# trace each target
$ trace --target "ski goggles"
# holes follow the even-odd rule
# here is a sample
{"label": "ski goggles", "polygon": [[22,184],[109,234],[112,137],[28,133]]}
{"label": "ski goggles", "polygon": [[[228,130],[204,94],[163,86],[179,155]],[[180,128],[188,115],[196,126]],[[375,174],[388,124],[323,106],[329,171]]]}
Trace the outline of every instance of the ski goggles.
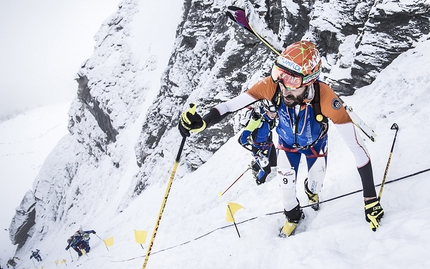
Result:
{"label": "ski goggles", "polygon": [[284,69],[275,62],[275,63],[272,69],[272,77],[274,78],[276,82],[280,82],[289,90],[293,90],[301,87],[310,85],[311,84],[318,78],[320,74],[320,70],[314,73],[307,76],[304,76],[304,75],[297,72],[292,71]]}

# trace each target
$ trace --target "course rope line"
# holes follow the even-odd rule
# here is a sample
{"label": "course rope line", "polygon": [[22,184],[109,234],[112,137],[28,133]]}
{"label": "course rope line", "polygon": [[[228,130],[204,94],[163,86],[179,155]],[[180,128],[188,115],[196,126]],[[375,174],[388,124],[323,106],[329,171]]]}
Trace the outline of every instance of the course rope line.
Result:
{"label": "course rope line", "polygon": [[[217,228],[193,239],[173,246],[169,247],[156,251],[151,254],[152,255],[159,253],[178,247],[188,244],[194,241],[198,240],[211,234],[217,231],[234,226],[234,224],[229,224],[224,226]],[[418,175],[422,173],[430,171],[430,168],[429,168],[395,179],[390,180],[385,182],[387,184],[394,182],[399,181],[403,179]],[[362,192],[362,189],[354,191],[319,202],[320,204],[335,200],[344,197],[357,193]],[[253,217],[236,223],[237,225],[242,224],[256,219],[259,217]],[[122,262],[129,261],[140,258],[145,257],[145,255],[136,257],[125,260],[117,261],[111,261],[114,262]],[[284,212],[282,211],[275,211],[277,212],[266,213],[265,216],[269,216],[279,214]],[[301,206],[301,208],[306,208],[312,205],[304,205],[306,206]],[[382,184],[378,184],[374,186],[377,187]]]}

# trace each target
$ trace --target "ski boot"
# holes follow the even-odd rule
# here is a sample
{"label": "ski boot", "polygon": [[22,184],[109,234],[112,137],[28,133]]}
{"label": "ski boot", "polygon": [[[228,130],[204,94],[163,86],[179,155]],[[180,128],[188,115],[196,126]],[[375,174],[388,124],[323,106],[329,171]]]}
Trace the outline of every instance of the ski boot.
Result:
{"label": "ski boot", "polygon": [[319,195],[311,192],[308,187],[308,179],[306,178],[304,182],[304,189],[309,201],[309,203],[314,211],[318,211],[319,209]]}
{"label": "ski boot", "polygon": [[284,210],[284,215],[285,215],[287,219],[284,225],[281,229],[279,235],[279,236],[283,238],[288,237],[294,234],[295,230],[299,223],[302,218],[303,220],[305,216],[301,208],[299,203],[296,207],[289,211]]}
{"label": "ski boot", "polygon": [[260,168],[260,167],[257,162],[256,160],[253,160],[250,165],[252,173],[252,174],[256,179],[258,172],[259,174]]}
{"label": "ski boot", "polygon": [[258,173],[255,177],[257,185],[260,185],[266,182],[266,178],[267,176],[265,171],[261,169],[260,170]]}

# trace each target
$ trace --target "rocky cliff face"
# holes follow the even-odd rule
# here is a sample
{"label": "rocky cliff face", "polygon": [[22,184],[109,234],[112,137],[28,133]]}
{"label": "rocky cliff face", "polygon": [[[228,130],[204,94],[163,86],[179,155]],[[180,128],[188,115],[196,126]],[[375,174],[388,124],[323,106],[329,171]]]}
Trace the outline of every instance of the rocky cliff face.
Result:
{"label": "rocky cliff face", "polygon": [[138,10],[138,1],[125,1],[119,8],[118,12],[110,18],[108,22],[103,25],[96,36],[95,54],[83,64],[78,73],[76,80],[78,84],[77,97],[72,104],[69,121],[69,131],[87,149],[87,154],[93,156],[95,160],[106,154],[110,155],[108,145],[115,143],[120,130],[125,128],[139,116],[141,105],[145,99],[146,91],[136,82],[145,69],[150,69],[150,66],[142,66],[141,62],[131,53],[130,42],[130,23]]}
{"label": "rocky cliff face", "polygon": [[[132,22],[139,8],[139,0],[128,0],[121,3],[118,12],[103,24],[96,37],[97,42],[93,56],[84,63],[77,75],[78,88],[77,97],[70,109],[69,131],[68,146],[62,146],[64,156],[75,156],[50,162],[61,173],[47,172],[54,169],[46,165],[36,180],[34,192],[27,194],[11,225],[11,240],[21,246],[36,232],[42,235],[47,232],[52,223],[59,222],[69,225],[75,221],[66,217],[72,212],[86,214],[94,208],[77,202],[85,198],[83,185],[91,184],[109,193],[118,181],[111,171],[120,171],[127,153],[120,142],[141,113],[151,88],[141,81],[155,68],[156,60],[150,57],[143,59],[132,53]],[[226,3],[220,0],[185,0],[182,20],[177,29],[175,45],[168,64],[162,77],[158,93],[147,111],[140,135],[135,142],[135,161],[140,168],[130,183],[129,190],[118,207],[118,211],[124,210],[133,198],[144,193],[145,188],[159,179],[152,176],[158,169],[169,169],[180,139],[176,128],[180,114],[192,102],[196,102],[200,113],[204,114],[212,106],[237,95],[258,79],[268,74],[275,55],[245,30],[231,23],[225,15]],[[370,84],[382,69],[403,52],[415,46],[420,40],[429,38],[430,3],[424,0],[409,1],[405,4],[400,1],[363,1],[359,0],[337,1],[256,1],[234,1],[230,4],[247,8],[263,36],[269,37],[278,49],[302,38],[309,39],[317,44],[324,58],[324,71],[322,79],[328,81],[339,94],[350,95],[361,86]],[[186,147],[182,156],[187,161],[182,164],[177,177],[188,171],[196,169],[237,132],[237,116],[231,117],[205,131],[205,135],[191,137],[186,141],[193,146]],[[95,177],[107,177],[111,186],[105,186],[106,182],[99,179],[88,181],[88,175],[81,174],[91,166]],[[61,156],[61,151],[54,156]]]}
{"label": "rocky cliff face", "polygon": [[[262,31],[263,36],[278,36],[273,44],[280,49],[295,41],[305,38],[313,41],[317,44],[324,58],[324,77],[340,95],[351,95],[359,87],[370,84],[381,70],[401,53],[412,47],[422,38],[428,36],[430,5],[424,1],[418,1],[405,5],[397,1],[367,1],[352,0],[348,1],[294,1],[287,6],[284,1],[255,1],[251,4],[247,4],[243,1],[236,1],[235,5],[246,7],[251,15],[250,21],[264,24]],[[156,119],[156,124],[150,120],[145,123],[136,149],[138,161],[142,169],[136,184],[135,194],[140,194],[149,178],[148,169],[163,150],[162,141],[166,131],[177,125],[179,113],[186,109],[186,104],[196,101],[198,105],[198,111],[207,112],[210,107],[236,95],[247,88],[256,77],[266,75],[276,56],[256,38],[238,26],[231,23],[224,14],[226,8],[215,1],[186,1],[184,19],[179,27],[175,51],[172,56],[169,67],[163,79],[164,84],[153,106],[152,113],[147,119]],[[191,169],[196,169],[236,131],[235,119],[230,119],[207,130],[205,136],[190,137],[187,142],[194,145],[184,153]],[[156,108],[171,107],[165,114]],[[332,75],[342,68],[342,77]]]}

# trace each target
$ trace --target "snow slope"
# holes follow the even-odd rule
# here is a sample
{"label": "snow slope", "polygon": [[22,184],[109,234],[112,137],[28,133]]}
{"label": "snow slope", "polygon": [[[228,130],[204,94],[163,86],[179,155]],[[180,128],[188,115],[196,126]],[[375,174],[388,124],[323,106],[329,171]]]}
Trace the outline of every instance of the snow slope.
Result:
{"label": "snow slope", "polygon": [[[296,235],[285,239],[277,238],[277,230],[285,219],[279,212],[282,208],[276,180],[272,173],[267,183],[260,186],[255,185],[249,172],[220,198],[218,192],[223,191],[244,171],[251,158],[248,152],[242,149],[233,138],[206,163],[196,171],[174,181],[148,263],[148,268],[283,268],[287,267],[298,268],[428,268],[430,262],[426,257],[427,247],[430,242],[430,199],[427,193],[429,171],[386,185],[381,199],[386,213],[378,232],[372,232],[364,219],[361,192],[322,204],[320,211],[316,213],[309,208],[304,209],[306,216]],[[430,149],[426,135],[430,130],[428,125],[430,109],[426,103],[429,98],[430,79],[425,69],[425,59],[430,59],[430,41],[423,41],[417,48],[403,54],[381,73],[376,81],[353,96],[344,99],[378,133],[377,142],[366,141],[373,158],[374,172],[377,185],[382,179],[395,132],[389,128],[395,121],[400,127],[386,180],[392,180],[429,168],[430,162],[427,153]],[[114,235],[115,243],[108,250],[97,236],[92,236],[90,253],[76,261],[76,254],[65,251],[65,241],[79,224],[66,231],[59,230],[35,246],[40,249],[45,259],[37,265],[52,268],[56,260],[65,259],[69,268],[141,268],[168,180],[168,176],[161,178],[158,185],[153,185],[121,214],[112,214],[114,204],[106,204],[106,214],[100,214],[95,218],[85,218],[84,229],[95,229],[102,240]],[[328,171],[321,197],[325,200],[342,194],[360,189],[360,181],[351,155],[334,127],[330,131],[330,151]],[[227,202],[235,202],[245,207],[235,214],[240,237],[233,226],[225,221]],[[149,231],[144,249],[134,241],[134,229]],[[306,204],[304,191],[299,183],[298,194],[302,204]],[[32,266],[32,262],[25,257],[18,266],[28,268]],[[302,169],[298,178],[303,179],[305,175]],[[178,133],[176,146],[179,147],[180,137]],[[159,173],[168,175],[171,171],[164,171]],[[15,169],[24,168],[21,163]],[[19,128],[11,124],[9,128]],[[124,172],[124,177],[131,175]]]}
{"label": "snow slope", "polygon": [[[245,169],[252,158],[233,138],[196,171],[174,180],[154,243],[147,268],[368,268],[429,268],[430,262],[426,257],[430,236],[430,198],[427,194],[429,171],[386,185],[382,197],[382,204],[386,213],[378,232],[372,232],[365,221],[362,198],[359,193],[322,204],[319,213],[305,207],[306,217],[294,236],[284,239],[277,237],[277,231],[284,221],[278,185],[273,172],[266,184],[257,187],[248,171],[222,198],[217,193],[224,191]],[[118,146],[130,153],[121,168],[98,172],[91,168],[82,172],[91,180],[101,181],[108,176],[117,180],[118,185],[111,185],[109,193],[101,193],[90,185],[85,186],[86,200],[81,202],[93,208],[88,214],[71,216],[66,218],[80,220],[67,226],[49,227],[51,232],[42,240],[29,247],[40,249],[44,260],[36,265],[29,259],[30,249],[25,247],[17,254],[21,259],[17,268],[55,268],[59,267],[76,268],[141,268],[157,218],[174,162],[169,166],[152,174],[159,180],[150,186],[123,211],[118,213],[118,207],[131,179],[138,169],[132,154],[142,121],[141,116],[118,140]],[[426,153],[430,150],[427,135],[430,109],[428,105],[430,82],[426,64],[430,57],[430,40],[423,40],[417,47],[401,55],[379,75],[371,85],[362,89],[353,96],[343,98],[378,134],[376,143],[366,140],[372,159],[376,184],[381,183],[394,135],[391,125],[395,122],[400,127],[386,180],[392,180],[430,168],[430,159]],[[22,121],[9,120],[0,124],[0,141],[13,145],[5,155],[1,148],[1,173],[15,176],[15,171],[31,172],[33,166],[43,164],[44,171],[54,168],[53,164],[61,158],[74,158],[64,154],[64,150],[75,145],[70,136],[64,136],[65,129],[52,137],[50,147],[41,139],[60,122],[66,126],[66,120],[52,118],[46,126],[42,120],[35,120],[37,110],[22,116]],[[321,196],[322,201],[362,188],[352,155],[332,125],[329,139],[330,151],[327,175]],[[91,252],[78,260],[75,252],[65,251],[66,239],[80,227],[97,230],[97,235],[91,235]],[[63,145],[52,150],[45,161],[46,154],[16,161],[14,154],[25,155],[29,146],[23,147],[24,142],[33,141],[34,152],[52,148],[61,137]],[[238,203],[244,207],[235,214],[240,237],[233,226],[225,221],[228,201]],[[19,183],[23,188],[4,182],[1,174],[1,179],[5,189],[3,195],[10,194],[21,199],[30,182]],[[134,239],[134,230],[148,230],[148,238],[142,248]],[[1,266],[13,254],[14,248],[2,241]],[[177,133],[166,156],[175,156],[182,137]],[[298,196],[303,206],[307,203],[301,181],[298,185]],[[60,107],[48,107],[48,115],[63,115]],[[102,240],[114,236],[114,245],[107,249]],[[11,212],[11,208],[3,200],[1,212]],[[37,122],[38,125],[22,129],[23,122]],[[306,176],[302,166],[299,175],[301,180]],[[181,168],[176,174],[183,175]],[[186,148],[194,145],[186,143]],[[189,161],[184,158],[180,163]],[[10,205],[16,207],[19,202]]]}
{"label": "snow slope", "polygon": [[22,198],[27,191],[33,188],[33,182],[46,158],[56,145],[60,138],[68,134],[67,127],[68,117],[67,112],[71,103],[62,103],[38,108],[27,112],[7,121],[0,123],[0,181],[2,188],[0,188],[0,212],[2,217],[0,221],[0,256],[3,260],[4,254],[11,255],[13,248],[10,242],[8,230],[11,220],[15,213],[15,209],[20,203]]}

